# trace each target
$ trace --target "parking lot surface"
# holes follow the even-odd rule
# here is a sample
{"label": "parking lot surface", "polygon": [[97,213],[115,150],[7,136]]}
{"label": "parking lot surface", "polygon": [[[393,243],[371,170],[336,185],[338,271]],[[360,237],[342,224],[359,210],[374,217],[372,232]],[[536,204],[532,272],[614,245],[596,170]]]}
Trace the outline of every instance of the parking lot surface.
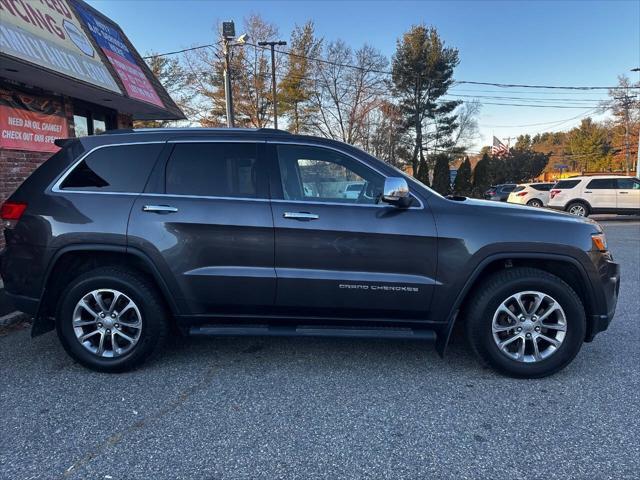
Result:
{"label": "parking lot surface", "polygon": [[458,338],[443,361],[428,344],[385,340],[274,338],[188,338],[175,340],[165,352],[136,372],[114,375],[93,373],[71,362],[52,333],[32,340],[27,329],[15,328],[0,334],[0,479],[88,479],[177,478],[201,479],[350,478],[408,478],[611,479],[636,478],[640,467],[640,224],[637,220],[603,221],[613,255],[622,264],[622,284],[617,314],[610,329],[585,346],[569,367],[550,378],[529,381],[506,378],[480,366]]}

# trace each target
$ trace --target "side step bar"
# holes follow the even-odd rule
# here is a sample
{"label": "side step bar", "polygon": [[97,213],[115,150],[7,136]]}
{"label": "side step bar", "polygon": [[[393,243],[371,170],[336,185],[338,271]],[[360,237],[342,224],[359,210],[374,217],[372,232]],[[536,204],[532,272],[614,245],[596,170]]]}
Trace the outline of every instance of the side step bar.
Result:
{"label": "side step bar", "polygon": [[350,327],[328,326],[284,326],[262,325],[204,325],[191,327],[189,331],[189,335],[206,336],[287,336],[310,337],[336,337],[359,338],[377,338],[417,340],[435,342],[437,338],[436,332],[428,329],[384,327]]}

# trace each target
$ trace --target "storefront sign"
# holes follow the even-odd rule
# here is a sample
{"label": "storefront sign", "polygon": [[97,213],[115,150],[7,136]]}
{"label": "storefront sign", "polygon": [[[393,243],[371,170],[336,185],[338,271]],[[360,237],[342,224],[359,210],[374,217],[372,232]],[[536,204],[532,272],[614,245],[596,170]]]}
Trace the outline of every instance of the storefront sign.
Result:
{"label": "storefront sign", "polygon": [[78,3],[74,3],[76,9],[97,42],[117,72],[129,96],[164,108],[163,104],[152,85],[143,71],[138,65],[134,57],[125,43],[118,29],[104,18],[98,17]]}
{"label": "storefront sign", "polygon": [[52,99],[22,94],[0,88],[0,148],[45,152],[56,152],[59,148],[53,143],[55,139],[68,137],[68,127],[61,102]]}
{"label": "storefront sign", "polygon": [[116,92],[121,93],[119,88],[83,31],[77,18],[65,0],[0,0],[0,52],[23,60],[88,83]]}

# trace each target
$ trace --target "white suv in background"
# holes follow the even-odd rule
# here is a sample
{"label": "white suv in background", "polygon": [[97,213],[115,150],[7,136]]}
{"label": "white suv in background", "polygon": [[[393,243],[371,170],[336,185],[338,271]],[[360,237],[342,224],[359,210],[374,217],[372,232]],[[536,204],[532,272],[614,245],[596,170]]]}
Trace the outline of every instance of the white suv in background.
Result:
{"label": "white suv in background", "polygon": [[530,183],[526,184],[518,184],[510,194],[506,202],[525,205],[535,207],[539,207],[546,206],[549,200],[551,188],[554,186],[554,183]]}
{"label": "white suv in background", "polygon": [[557,182],[551,190],[548,207],[559,210],[563,210],[575,215],[586,217],[590,214],[604,213],[625,214],[640,214],[640,180],[636,178],[623,176],[589,176],[575,177]]}

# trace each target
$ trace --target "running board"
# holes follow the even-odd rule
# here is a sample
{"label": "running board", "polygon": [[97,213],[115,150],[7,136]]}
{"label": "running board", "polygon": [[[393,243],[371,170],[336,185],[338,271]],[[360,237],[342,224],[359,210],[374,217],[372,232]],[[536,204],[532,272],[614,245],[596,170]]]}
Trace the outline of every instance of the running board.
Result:
{"label": "running board", "polygon": [[372,338],[419,340],[424,341],[435,342],[437,338],[436,332],[428,329],[384,327],[352,327],[322,326],[284,326],[262,325],[205,325],[192,327],[188,330],[190,335],[205,336],[282,336],[315,337]]}

